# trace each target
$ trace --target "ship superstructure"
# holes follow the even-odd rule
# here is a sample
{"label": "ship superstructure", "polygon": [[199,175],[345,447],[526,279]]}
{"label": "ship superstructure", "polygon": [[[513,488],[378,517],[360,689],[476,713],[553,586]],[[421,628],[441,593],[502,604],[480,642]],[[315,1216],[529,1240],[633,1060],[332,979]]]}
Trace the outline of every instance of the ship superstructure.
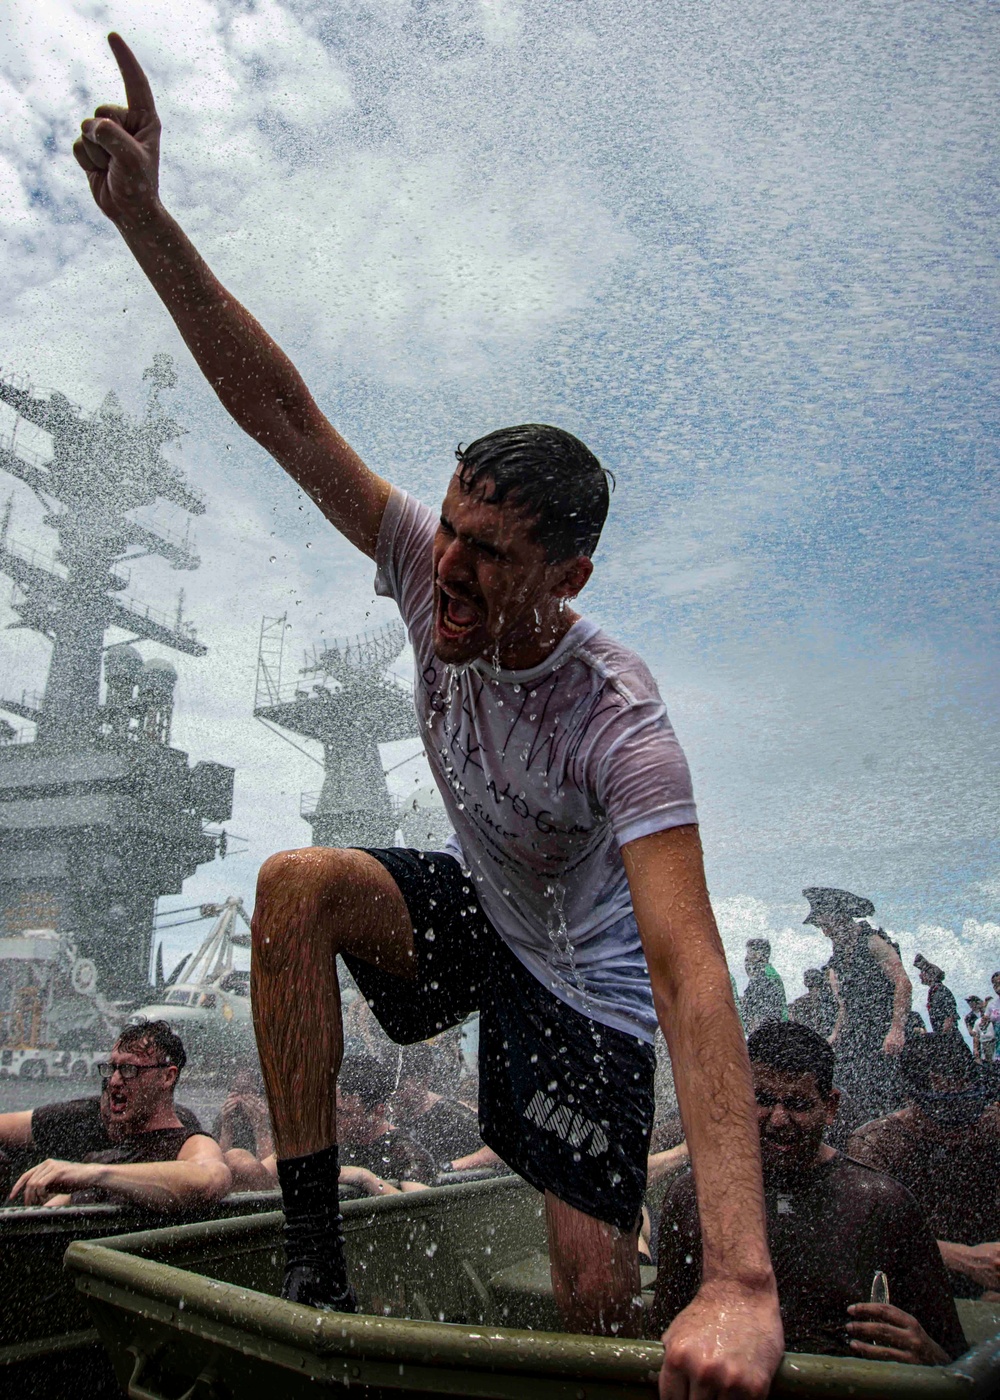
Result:
{"label": "ship superstructure", "polygon": [[286,683],[282,677],[287,617],[263,619],[258,657],[255,716],[267,724],[322,743],[324,776],[320,790],[301,794],[300,814],[312,825],[314,845],[376,847],[393,845],[399,820],[386,785],[379,745],[416,737],[416,721],[410,693],[387,672],[402,651],[407,639],[402,623],[393,622],[348,640],[313,645],[295,679]]}
{"label": "ship superstructure", "polygon": [[[214,858],[223,834],[207,828],[230,817],[234,770],[216,763],[189,764],[187,755],[169,745],[176,671],[162,658],[143,656],[132,643],[152,642],[177,653],[200,658],[207,651],[183,613],[183,593],[173,609],[157,608],[128,595],[132,564],[146,557],[158,558],[176,570],[195,570],[200,562],[186,532],[175,536],[147,516],[162,503],[189,516],[203,514],[205,503],[162,449],[183,431],[161,406],[160,394],[176,382],[169,356],[158,356],[143,377],[151,387],[144,417],[131,418],[110,393],[95,413],[86,413],[58,391],[44,394],[0,376],[0,402],[8,406],[14,429],[0,437],[0,470],[24,483],[44,508],[44,525],[56,535],[56,551],[48,558],[15,542],[10,505],[0,520],[0,571],[14,582],[10,602],[21,627],[42,634],[52,646],[44,693],[16,692],[0,681],[0,711],[34,725],[33,734],[0,720],[0,934],[15,937],[39,928],[72,933],[79,955],[93,961],[104,997],[133,1001],[147,988],[155,900],[178,891],[199,865]],[[50,451],[26,447],[16,434],[24,423],[40,431]],[[108,646],[112,628],[128,640]]]}

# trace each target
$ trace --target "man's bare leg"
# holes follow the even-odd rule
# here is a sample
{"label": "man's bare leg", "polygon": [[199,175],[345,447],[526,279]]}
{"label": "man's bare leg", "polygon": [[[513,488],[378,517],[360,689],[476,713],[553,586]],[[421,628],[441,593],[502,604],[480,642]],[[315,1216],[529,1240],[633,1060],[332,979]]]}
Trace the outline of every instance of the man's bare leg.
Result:
{"label": "man's bare leg", "polygon": [[403,977],[412,975],[413,931],[406,905],[391,875],[376,859],[360,851],[315,847],[272,855],[260,869],[254,914],[251,989],[254,1025],[278,1159],[305,1155],[336,1142],[335,1084],[344,1051],[336,955],[345,951]]}
{"label": "man's bare leg", "polygon": [[336,1146],[336,1081],[344,1049],[336,955],[345,951],[402,977],[413,976],[414,945],[411,921],[401,893],[389,873],[377,860],[362,851],[308,848],[271,857],[260,870],[253,922],[251,989],[254,1026],[271,1117],[285,1213],[286,1269],[282,1295],[295,1301],[353,1311],[355,1306],[344,1266],[337,1183],[339,1161]]}
{"label": "man's bare leg", "polygon": [[626,1233],[571,1206],[546,1191],[545,1200],[551,1275],[555,1299],[564,1328],[569,1332],[634,1337],[640,1336],[642,1317],[641,1293],[636,1230]]}

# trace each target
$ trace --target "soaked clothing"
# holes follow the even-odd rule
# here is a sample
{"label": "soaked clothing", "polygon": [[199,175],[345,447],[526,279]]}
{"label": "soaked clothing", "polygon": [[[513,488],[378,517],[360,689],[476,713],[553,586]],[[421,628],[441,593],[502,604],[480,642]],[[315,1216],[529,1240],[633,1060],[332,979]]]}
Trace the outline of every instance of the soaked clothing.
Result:
{"label": "soaked clothing", "polygon": [[[788,1351],[850,1356],[847,1307],[870,1299],[873,1275],[881,1269],[888,1278],[891,1302],[913,1316],[953,1359],[965,1352],[966,1343],[937,1245],[914,1198],[898,1182],[838,1154],[789,1185],[764,1178],[768,1237]],[[664,1200],[659,1235],[658,1271],[654,1309],[658,1335],[694,1297],[701,1282],[701,1239],[693,1179],[688,1169],[673,1184]]]}
{"label": "soaked clothing", "polygon": [[477,1151],[483,1145],[479,1133],[477,1115],[463,1105],[443,1097],[437,1100],[428,1111],[402,1126],[411,1138],[425,1150],[440,1169],[452,1161]]}
{"label": "soaked clothing", "polygon": [[[111,1165],[130,1165],[155,1162],[167,1162],[176,1160],[183,1146],[191,1137],[204,1135],[200,1126],[183,1125],[177,1128],[156,1129],[135,1134],[116,1142],[108,1141],[108,1145],[91,1150],[78,1160],[89,1163],[99,1163]],[[123,1199],[113,1191],[100,1187],[89,1187],[72,1193],[70,1199],[73,1206],[109,1202],[119,1202]]]}
{"label": "soaked clothing", "polygon": [[764,1024],[774,1021],[787,1021],[789,1016],[782,978],[769,963],[752,975],[740,1001],[740,1012],[745,1032],[749,1036]]}
{"label": "soaked clothing", "polygon": [[442,664],[433,651],[433,544],[436,514],[394,488],[384,513],[377,545],[376,591],[397,601],[415,653],[414,703],[426,755],[456,835],[447,850],[467,867],[485,914],[503,942],[547,991],[593,1021],[651,1042],[657,1026],[648,973],[619,847],[640,837],[697,821],[688,767],[652,676],[640,658],[584,619],[578,620],[542,664],[518,673],[491,668],[482,658],[459,670]]}
{"label": "soaked clothing", "polygon": [[174,1161],[189,1138],[204,1135],[186,1126],[175,1128],[158,1129],[135,1134],[109,1147],[89,1153],[82,1159],[86,1162],[118,1165]]}
{"label": "soaked clothing", "polygon": [[392,1129],[383,1135],[367,1143],[339,1143],[339,1159],[341,1167],[356,1166],[369,1171],[381,1178],[397,1182],[417,1182],[432,1186],[437,1174],[437,1167],[430,1154],[402,1129]]}
{"label": "soaked clothing", "polygon": [[932,1032],[940,1034],[944,1031],[946,1023],[951,1020],[953,1030],[957,1030],[959,1024],[956,1000],[951,991],[942,983],[935,983],[928,989],[927,1004],[928,1017]]}
{"label": "soaked clothing", "polygon": [[486,916],[469,873],[450,855],[393,848],[370,851],[393,877],[407,905],[414,931],[416,979],[400,978],[347,955],[344,960],[384,1030],[400,1044],[426,1039],[480,1011],[479,1120],[481,1138],[515,1171],[541,1191],[549,1190],[569,1205],[624,1230],[632,1230],[641,1209],[652,1118],[655,1054],[651,1044],[580,1014],[547,989],[510,950]]}
{"label": "soaked clothing", "polygon": [[[926,1216],[936,1239],[970,1245],[1000,1239],[1000,1134],[1000,1106],[993,1102],[972,1125],[948,1132],[941,1131],[913,1104],[890,1116],[864,1125],[850,1140],[849,1154],[898,1180],[914,1195]],[[983,1288],[961,1274],[950,1274],[956,1296],[979,1297]]]}
{"label": "soaked clothing", "polygon": [[148,1151],[159,1151],[158,1145],[151,1140],[160,1132],[184,1132],[184,1138],[204,1132],[196,1115],[182,1105],[176,1105],[174,1111],[184,1128],[180,1129],[157,1130],[154,1134],[140,1134],[120,1144],[109,1136],[100,1111],[100,1097],[96,1096],[41,1106],[33,1110],[31,1124],[32,1142],[40,1159],[49,1158],[66,1161],[145,1161],[170,1160],[178,1154],[175,1150],[168,1156],[123,1156],[107,1157],[100,1154],[125,1147],[130,1143],[145,1138]]}
{"label": "soaked clothing", "polygon": [[869,946],[872,936],[884,939],[884,935],[865,925],[852,946],[836,946],[826,968],[836,974],[840,997],[844,1005],[844,1016],[835,1049],[837,1057],[835,1079],[838,1086],[844,1088],[865,1113],[874,1118],[900,1102],[897,1067],[892,1058],[884,1054],[882,1047],[892,1023],[894,987]]}

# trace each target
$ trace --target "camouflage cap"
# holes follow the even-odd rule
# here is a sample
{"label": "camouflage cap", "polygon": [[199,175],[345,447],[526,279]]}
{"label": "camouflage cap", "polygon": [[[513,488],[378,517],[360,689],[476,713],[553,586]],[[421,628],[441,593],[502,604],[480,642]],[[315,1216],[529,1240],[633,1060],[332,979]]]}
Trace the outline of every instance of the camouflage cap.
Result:
{"label": "camouflage cap", "polygon": [[823,920],[834,919],[845,921],[867,917],[874,914],[875,906],[870,900],[841,889],[825,887],[808,887],[801,891],[810,904],[810,912],[802,923],[817,925]]}

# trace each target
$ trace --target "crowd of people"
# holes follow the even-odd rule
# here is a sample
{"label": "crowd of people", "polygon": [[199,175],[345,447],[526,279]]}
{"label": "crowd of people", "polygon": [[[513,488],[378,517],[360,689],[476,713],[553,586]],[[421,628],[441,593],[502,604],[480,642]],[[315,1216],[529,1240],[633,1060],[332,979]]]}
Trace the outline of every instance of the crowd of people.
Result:
{"label": "crowd of people", "polygon": [[[769,1241],[788,1349],[939,1365],[966,1349],[954,1298],[1000,1298],[1000,1186],[991,1165],[1000,1156],[1000,1085],[985,1029],[991,999],[976,999],[964,1021],[975,1050],[961,1036],[957,1008],[940,968],[919,954],[914,963],[928,992],[927,1023],[913,1015],[907,978],[892,940],[869,923],[871,905],[846,891],[812,888],[808,919],[830,936],[834,951],[826,967],[806,971],[806,994],[788,1004],[766,939],[750,940],[746,954],[747,987],[738,1003],[748,1039],[760,1137]],[[183,1043],[165,1022],[127,1026],[108,1055],[100,1095],[0,1115],[0,1162],[8,1172],[9,1201],[27,1206],[117,1202],[163,1212],[200,1212],[231,1192],[277,1188],[278,1169],[263,1081],[256,1064],[238,1068],[210,1132],[174,1096],[186,1060]],[[336,1089],[341,1184],[371,1196],[423,1190],[468,1167],[505,1165],[478,1135],[475,1062],[462,1052],[459,1030],[401,1048],[388,1039],[357,994],[344,1016],[349,1034]],[[656,1118],[649,1145],[648,1180],[665,1188],[659,1208],[644,1211],[640,1256],[658,1267],[652,1322],[661,1332],[697,1293],[701,1280],[700,1223],[684,1132],[662,1044]]]}
{"label": "crowd of people", "polygon": [[[165,1021],[127,1026],[102,1065],[101,1093],[0,1115],[0,1181],[6,1178],[9,1204],[55,1207],[111,1201],[169,1213],[203,1210],[233,1191],[277,1188],[277,1169],[269,1112],[258,1065],[239,1065],[209,1132],[191,1109],[175,1101],[176,1086],[187,1059],[182,1041]],[[480,1141],[472,1077],[451,1036],[440,1037],[438,1043],[396,1047],[383,1035],[371,1044],[359,1039],[349,1043],[337,1085],[337,1113],[342,1146],[340,1182],[370,1196],[433,1186],[444,1171],[499,1163]]]}

